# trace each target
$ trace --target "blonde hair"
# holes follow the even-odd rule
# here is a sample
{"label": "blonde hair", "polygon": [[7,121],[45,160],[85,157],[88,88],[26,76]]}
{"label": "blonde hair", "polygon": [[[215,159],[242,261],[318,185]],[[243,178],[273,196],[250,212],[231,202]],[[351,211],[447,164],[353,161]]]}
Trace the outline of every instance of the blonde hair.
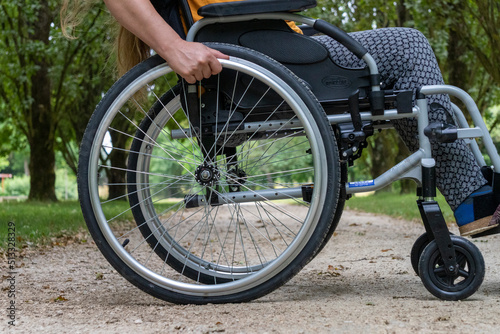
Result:
{"label": "blonde hair", "polygon": [[120,26],[117,39],[115,45],[117,56],[117,65],[118,73],[120,76],[124,74],[133,67],[137,64],[141,62],[149,57],[151,52],[151,48],[145,43],[130,32],[126,29],[124,27]]}
{"label": "blonde hair", "polygon": [[[150,47],[126,29],[114,21],[115,33],[115,48],[117,63],[116,64],[118,75],[121,76],[134,66],[150,56]],[[98,0],[63,0],[60,12],[60,20],[62,32],[64,36],[70,39],[75,39],[75,29],[85,20],[85,15]]]}

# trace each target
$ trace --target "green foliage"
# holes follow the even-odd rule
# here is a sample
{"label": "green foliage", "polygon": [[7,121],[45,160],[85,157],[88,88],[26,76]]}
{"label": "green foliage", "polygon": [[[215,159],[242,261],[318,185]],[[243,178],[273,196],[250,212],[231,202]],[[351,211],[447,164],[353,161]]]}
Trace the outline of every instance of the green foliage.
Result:
{"label": "green foliage", "polygon": [[[29,144],[31,156],[32,173],[50,174],[43,168],[50,168],[54,161],[40,161],[39,157],[50,156],[55,146],[63,155],[72,171],[76,174],[77,149],[87,122],[95,106],[114,79],[114,72],[108,65],[112,41],[111,30],[107,24],[108,17],[103,2],[97,2],[85,16],[79,30],[76,34],[78,38],[70,41],[62,36],[58,16],[60,0],[1,0],[0,5],[0,101],[0,157],[9,155],[11,151],[22,150]],[[43,198],[41,194],[33,197]]]}
{"label": "green foliage", "polygon": [[0,188],[0,196],[28,196],[29,192],[29,187],[30,183],[29,176],[15,176],[11,179],[4,179],[4,185],[5,189],[3,192]]}
{"label": "green foliage", "polygon": [[[57,177],[56,182],[56,193],[58,198],[62,200],[74,200],[78,198],[76,176],[68,169],[59,169],[56,173]],[[4,185],[5,189],[3,192],[0,188],[0,196],[28,196],[30,188],[30,180],[29,176],[21,175],[23,176],[15,176],[11,179],[4,179]]]}
{"label": "green foliage", "polygon": [[381,0],[362,0],[358,1],[348,0],[317,0],[318,5],[315,9],[308,10],[308,15],[318,17],[341,27],[348,32],[393,26],[400,22],[398,16],[401,10],[401,6],[395,2],[389,2]]}
{"label": "green foliage", "polygon": [[29,152],[22,150],[12,151],[5,157],[0,157],[0,173],[8,173],[20,176],[25,174],[25,164],[29,159]]}
{"label": "green foliage", "polygon": [[[13,174],[13,179],[4,179],[4,191],[0,191],[0,196],[28,196],[30,189],[30,177],[25,174],[25,164],[29,156],[27,152],[12,152],[7,159],[3,158],[0,158],[0,163],[5,160],[8,166],[0,167],[0,172]],[[77,190],[76,177],[68,167],[61,154],[56,155],[56,182],[55,189],[58,198],[64,200],[73,199],[77,199]]]}
{"label": "green foliage", "polygon": [[7,158],[4,158],[0,157],[0,170],[2,170],[8,166],[9,164],[9,162]]}
{"label": "green foliage", "polygon": [[[12,107],[5,103],[0,98],[0,158],[7,158],[12,152],[17,151],[21,151],[27,147],[27,143],[25,135],[16,127],[14,123],[11,119],[6,113],[2,112],[3,109]],[[0,170],[4,167],[0,166]]]}

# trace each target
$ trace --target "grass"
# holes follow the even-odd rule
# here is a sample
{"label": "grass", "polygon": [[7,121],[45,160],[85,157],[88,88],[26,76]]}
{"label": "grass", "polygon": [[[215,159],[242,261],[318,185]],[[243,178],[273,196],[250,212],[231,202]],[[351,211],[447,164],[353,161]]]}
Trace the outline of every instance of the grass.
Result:
{"label": "grass", "polygon": [[[8,242],[9,222],[15,222],[16,247],[21,248],[29,246],[38,246],[63,244],[69,240],[75,240],[75,235],[78,242],[84,242],[88,236],[86,232],[86,226],[82,215],[80,206],[77,201],[63,201],[56,203],[10,202],[0,203],[0,253],[7,248]],[[354,197],[347,201],[347,207],[351,209],[403,218],[409,220],[420,220],[420,216],[415,202],[416,198],[415,194],[401,195],[388,192],[364,197]],[[119,218],[125,220],[133,219],[132,214],[129,209],[128,201],[116,201],[105,205],[107,217],[114,217],[125,211]],[[453,215],[443,196],[439,195],[437,199],[447,222],[453,221]],[[165,207],[159,210],[163,210],[173,203],[162,203]]]}
{"label": "grass", "polygon": [[[89,237],[84,219],[82,214],[80,205],[78,201],[62,201],[55,203],[27,202],[6,202],[0,203],[0,255],[8,246],[8,242],[9,222],[13,222],[15,227],[16,248],[23,248],[30,246],[63,245],[70,240],[81,242],[85,242]],[[133,216],[128,201],[114,201],[103,205],[106,217],[114,217],[119,216],[121,221],[133,220]],[[161,212],[168,209],[174,202],[165,201],[157,204],[156,208]]]}
{"label": "grass", "polygon": [[[416,220],[421,221],[420,214],[416,202],[417,198],[415,194],[402,194],[404,195],[388,192],[383,192],[363,197],[354,196],[346,202],[346,206],[350,209],[374,213],[387,215],[408,220]],[[443,213],[446,222],[449,223],[454,222],[454,218],[453,213],[442,195],[440,193],[436,199]]]}
{"label": "grass", "polygon": [[55,239],[64,237],[73,236],[85,229],[84,221],[78,201],[68,201],[70,202],[47,203],[25,202],[4,202],[0,204],[0,249],[5,249],[7,245],[8,222],[13,222],[15,226],[16,247],[22,248],[28,245],[43,245],[48,244]]}

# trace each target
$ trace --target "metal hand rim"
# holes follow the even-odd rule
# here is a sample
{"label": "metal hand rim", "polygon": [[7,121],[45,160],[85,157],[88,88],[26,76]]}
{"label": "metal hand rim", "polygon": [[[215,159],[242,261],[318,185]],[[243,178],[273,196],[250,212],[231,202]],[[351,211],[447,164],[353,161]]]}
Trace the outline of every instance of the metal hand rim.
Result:
{"label": "metal hand rim", "polygon": [[269,279],[268,273],[272,271],[281,271],[297,256],[306,244],[317,225],[323,203],[318,203],[320,199],[325,199],[326,189],[321,183],[321,174],[326,180],[327,168],[320,162],[320,157],[325,156],[324,147],[318,147],[317,139],[315,134],[320,132],[311,114],[303,112],[308,109],[300,98],[286,83],[273,73],[255,64],[239,58],[232,57],[228,60],[219,60],[224,68],[240,71],[246,74],[254,76],[274,89],[286,100],[295,103],[290,105],[302,123],[311,125],[304,129],[311,144],[314,159],[315,173],[315,185],[314,194],[306,220],[310,222],[301,227],[297,237],[283,253],[262,270],[255,274],[237,281],[218,285],[203,285],[184,283],[169,279],[153,272],[134,259],[122,246],[115,237],[108,224],[100,205],[97,177],[98,173],[97,169],[100,146],[104,139],[105,129],[109,126],[115,114],[121,105],[121,101],[126,101],[136,93],[138,87],[142,87],[153,80],[172,71],[167,64],[160,65],[143,74],[126,87],[115,100],[106,113],[97,131],[97,135],[92,146],[89,162],[89,194],[96,219],[104,236],[117,255],[133,270],[139,275],[167,289],[188,294],[200,294],[209,293],[213,295],[225,294],[229,291],[236,293],[258,285]]}

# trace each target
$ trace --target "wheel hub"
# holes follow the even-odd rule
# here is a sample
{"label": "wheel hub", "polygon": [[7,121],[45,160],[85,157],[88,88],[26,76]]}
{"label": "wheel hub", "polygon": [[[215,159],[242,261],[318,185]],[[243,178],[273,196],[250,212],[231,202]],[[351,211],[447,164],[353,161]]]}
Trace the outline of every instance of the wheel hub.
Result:
{"label": "wheel hub", "polygon": [[219,180],[220,176],[220,173],[216,167],[206,162],[196,168],[195,175],[196,181],[200,184],[204,186],[210,186],[212,185]]}

